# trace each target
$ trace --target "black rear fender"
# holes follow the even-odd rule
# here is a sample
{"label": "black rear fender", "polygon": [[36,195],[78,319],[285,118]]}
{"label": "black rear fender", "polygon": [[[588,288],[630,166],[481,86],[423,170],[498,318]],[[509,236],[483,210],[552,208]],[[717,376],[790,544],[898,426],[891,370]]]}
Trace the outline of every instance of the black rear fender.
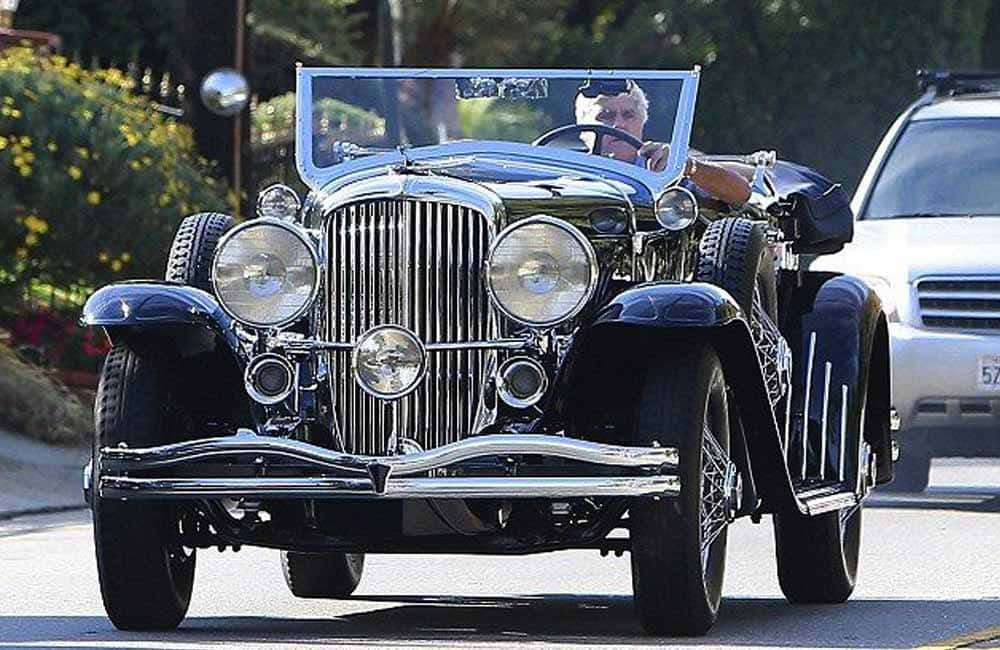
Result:
{"label": "black rear fender", "polygon": [[[811,478],[820,474],[820,446],[825,438],[826,446],[824,475],[828,479],[840,476],[840,449],[845,445],[844,480],[853,485],[856,481],[858,438],[862,435],[876,454],[878,483],[888,482],[892,477],[891,440],[889,427],[890,383],[888,328],[878,295],[862,279],[835,273],[805,272],[798,287],[791,290],[782,318],[781,329],[793,352],[792,425],[789,432],[790,457],[789,462],[793,475],[802,475],[803,448],[806,452],[806,473]],[[808,386],[808,406],[804,403]]]}

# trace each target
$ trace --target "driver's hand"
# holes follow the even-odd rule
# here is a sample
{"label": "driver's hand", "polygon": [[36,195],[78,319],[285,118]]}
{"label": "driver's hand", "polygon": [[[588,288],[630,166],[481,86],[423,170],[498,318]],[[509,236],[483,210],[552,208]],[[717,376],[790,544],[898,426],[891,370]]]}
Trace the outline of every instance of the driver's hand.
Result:
{"label": "driver's hand", "polygon": [[666,166],[669,153],[669,145],[661,142],[647,141],[638,151],[638,156],[645,161],[645,167],[652,171],[659,172],[664,170]]}

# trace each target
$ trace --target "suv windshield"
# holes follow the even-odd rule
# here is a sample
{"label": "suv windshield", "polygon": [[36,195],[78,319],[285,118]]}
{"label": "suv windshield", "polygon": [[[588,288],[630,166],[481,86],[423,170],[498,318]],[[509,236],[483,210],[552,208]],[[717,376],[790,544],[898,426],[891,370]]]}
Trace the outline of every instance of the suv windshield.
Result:
{"label": "suv windshield", "polygon": [[1000,133],[1000,118],[913,121],[908,125],[885,163],[861,219],[897,218],[922,216],[987,215],[1000,214]]}
{"label": "suv windshield", "polygon": [[[656,174],[678,175],[686,154],[697,89],[697,72],[532,70],[455,70],[303,68],[299,70],[297,152],[300,169],[317,181],[350,172],[350,163],[382,154],[406,155],[407,160],[453,154],[499,152],[507,143],[523,148],[554,129],[576,125],[613,125],[644,141],[659,141],[673,145],[667,167]],[[582,129],[575,129],[545,144],[571,156],[593,154],[596,134]],[[601,154],[633,169],[643,166],[627,143],[605,134]],[[550,155],[553,150],[538,146],[532,153]],[[466,146],[442,148],[438,145],[466,142]],[[477,141],[490,141],[492,145],[473,145]]]}

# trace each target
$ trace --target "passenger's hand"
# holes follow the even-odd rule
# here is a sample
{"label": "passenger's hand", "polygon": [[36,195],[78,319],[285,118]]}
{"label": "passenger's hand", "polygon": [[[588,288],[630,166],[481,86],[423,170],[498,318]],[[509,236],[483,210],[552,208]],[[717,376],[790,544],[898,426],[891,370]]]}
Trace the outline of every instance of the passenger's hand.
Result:
{"label": "passenger's hand", "polygon": [[649,170],[658,172],[664,170],[666,166],[669,153],[669,145],[661,142],[648,141],[638,150],[638,156],[646,161],[644,166]]}

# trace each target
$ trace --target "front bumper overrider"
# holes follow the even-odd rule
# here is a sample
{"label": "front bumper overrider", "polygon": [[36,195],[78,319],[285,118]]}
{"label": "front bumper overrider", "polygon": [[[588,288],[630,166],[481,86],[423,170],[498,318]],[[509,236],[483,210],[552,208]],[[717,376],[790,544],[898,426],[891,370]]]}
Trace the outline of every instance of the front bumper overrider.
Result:
{"label": "front bumper overrider", "polygon": [[[88,466],[84,472],[84,489],[88,496],[94,482],[100,498],[149,499],[203,499],[236,498],[273,499],[298,498],[320,499],[327,498],[395,499],[406,498],[555,498],[611,496],[677,496],[681,479],[671,472],[678,468],[678,451],[674,448],[616,446],[568,438],[558,435],[522,434],[492,434],[471,437],[430,450],[388,457],[351,455],[295,440],[261,436],[242,428],[236,435],[196,440],[149,448],[105,447],[100,450],[98,467]],[[570,472],[562,471],[557,475],[531,475],[475,476],[462,471],[463,464],[488,459],[522,459],[526,457],[541,457],[573,462]],[[602,475],[596,470],[625,472],[629,475]]]}

